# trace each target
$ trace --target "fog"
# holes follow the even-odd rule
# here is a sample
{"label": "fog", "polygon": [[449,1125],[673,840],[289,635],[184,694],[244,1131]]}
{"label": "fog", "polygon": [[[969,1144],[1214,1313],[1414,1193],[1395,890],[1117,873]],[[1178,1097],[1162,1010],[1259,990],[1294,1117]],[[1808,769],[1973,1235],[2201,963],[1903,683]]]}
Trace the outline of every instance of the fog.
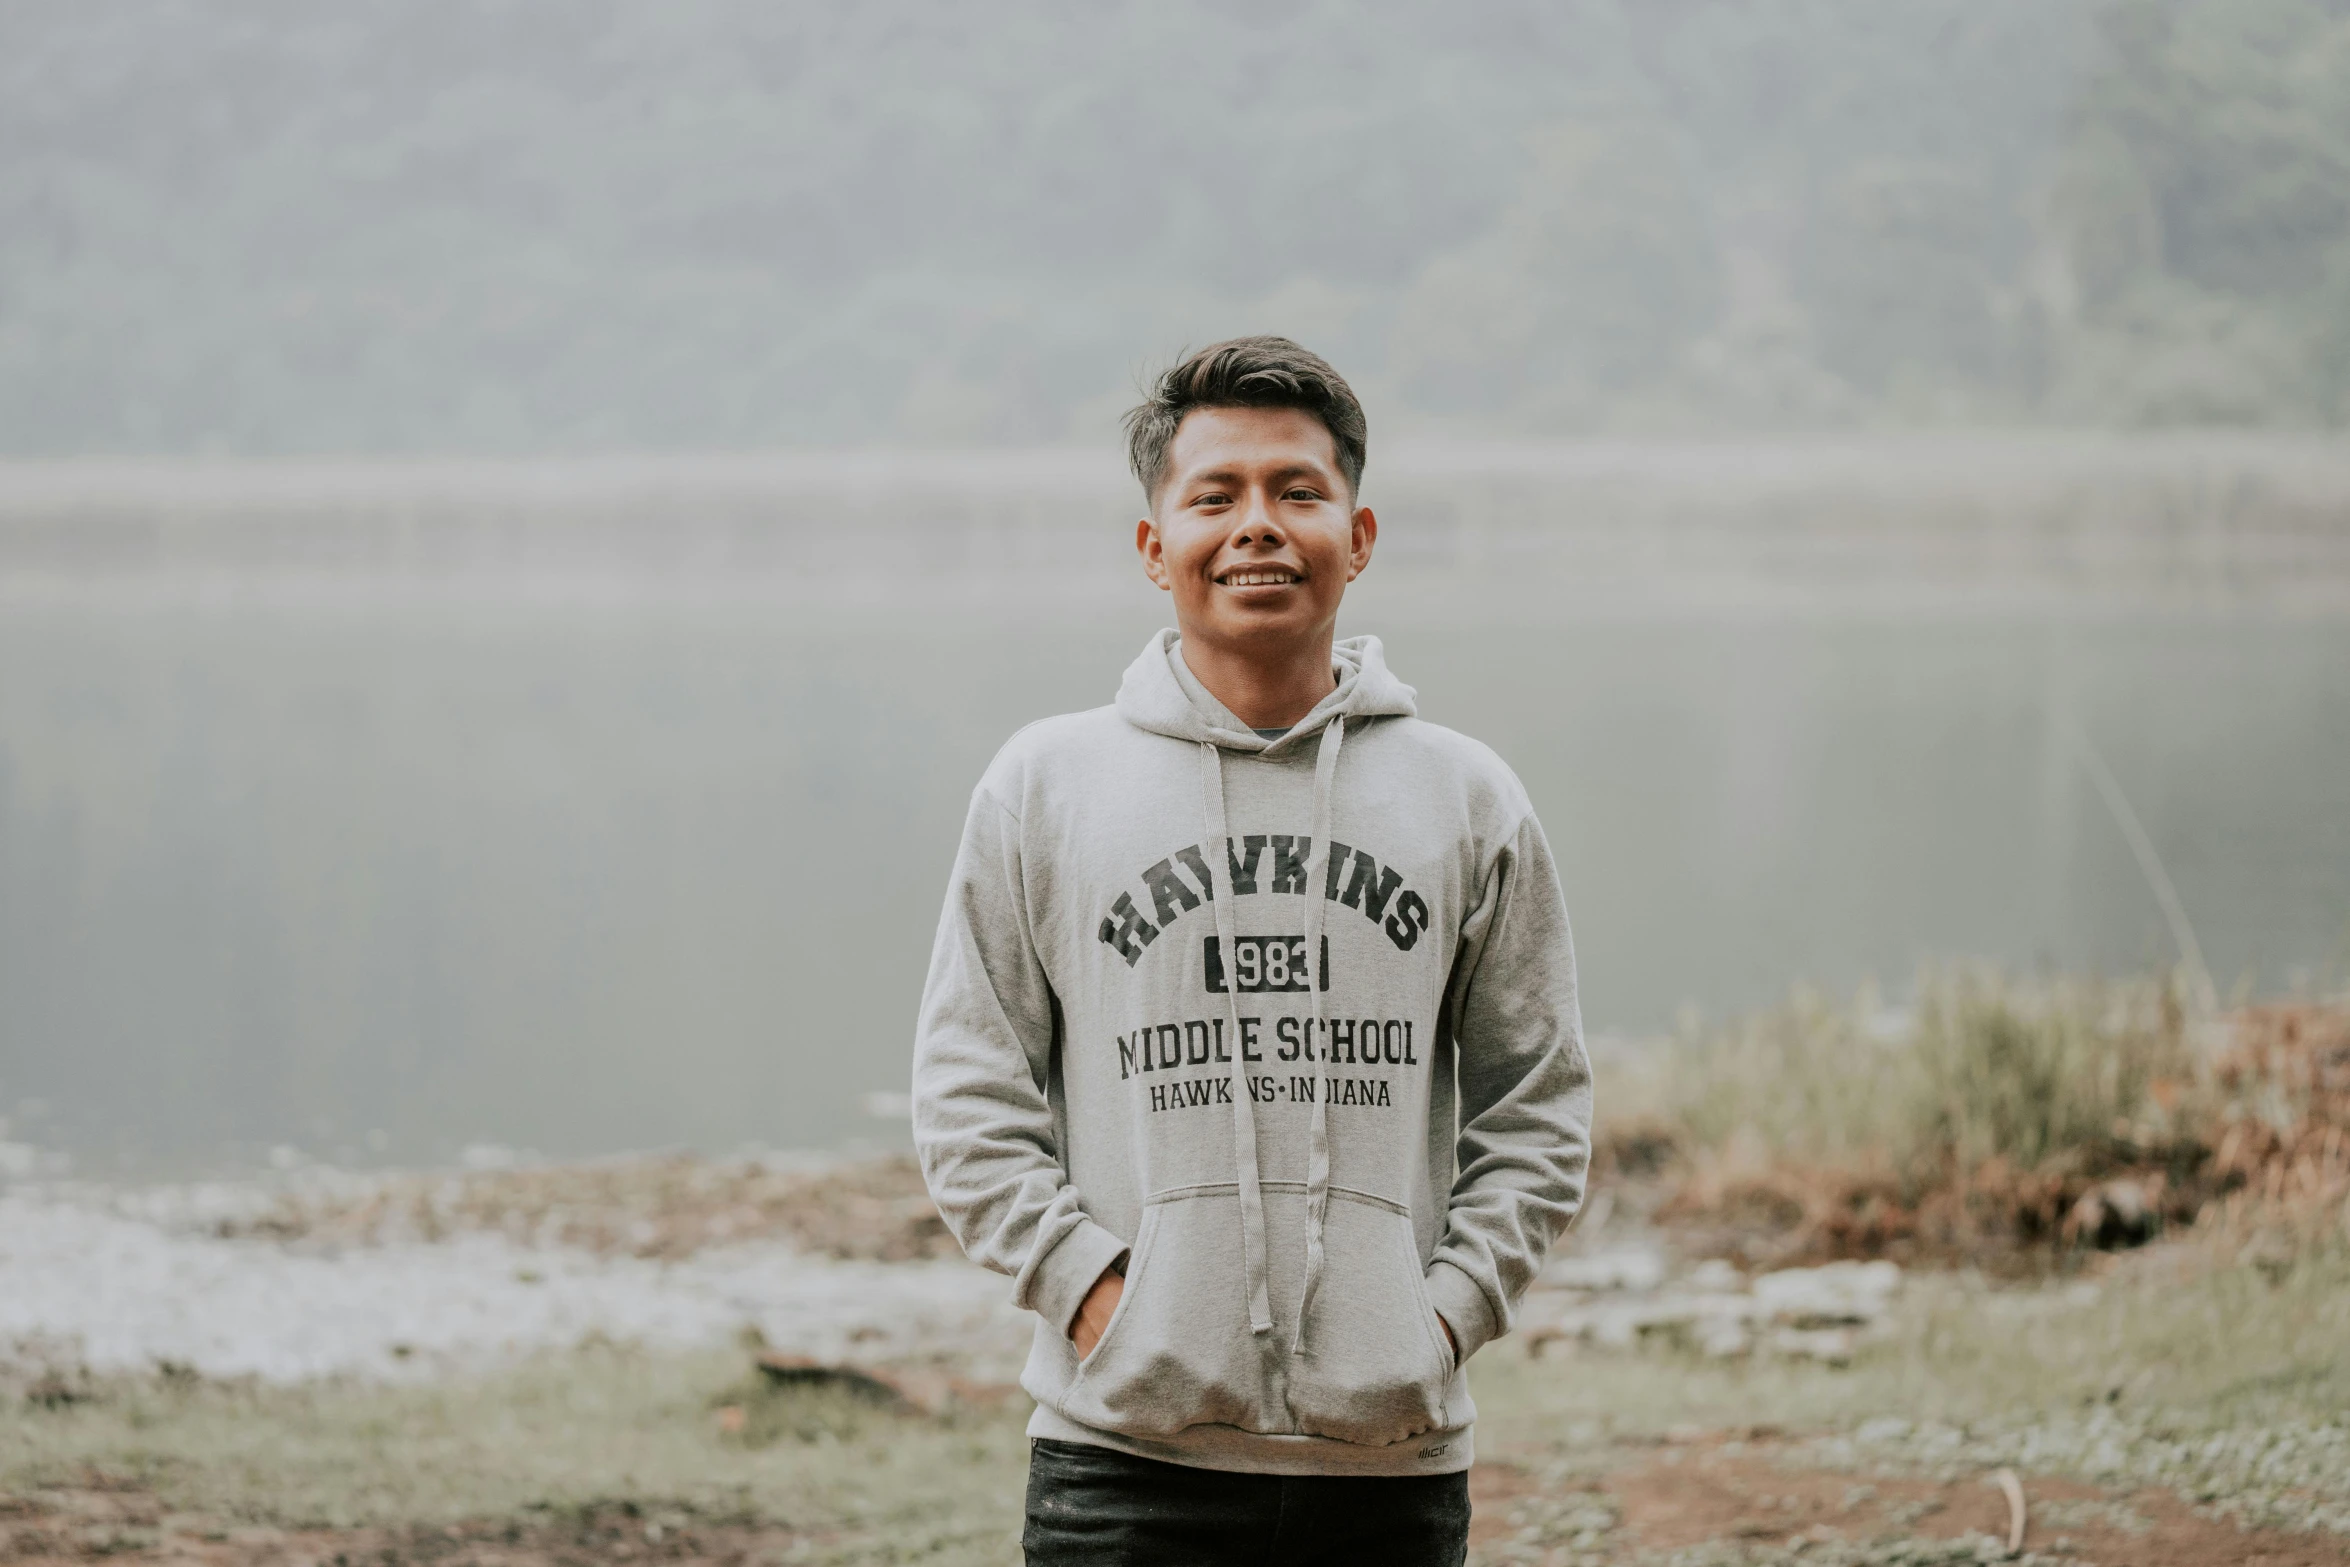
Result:
{"label": "fog", "polygon": [[1489,740],[1525,779],[1560,855],[1594,1031],[1632,1043],[1816,984],[1902,996],[1922,963],[2139,971],[2180,961],[2167,882],[2222,993],[2267,994],[2337,978],[2350,944],[2350,371],[2350,9],[2270,0],[2079,4],[1344,6],[196,5],[0,4],[0,1144],[17,1166],[150,1174],[294,1157],[429,1165],[483,1142],[566,1154],[889,1142],[937,905],[971,783],[1018,724],[1101,702],[1167,609],[1137,569],[1116,421],[1143,370],[1232,332],[1283,331],[1332,358],[1367,402],[1381,545],[1340,630],[1377,633],[1428,717]]}
{"label": "fog", "polygon": [[1884,4],[1017,4],[979,9],[912,0],[832,7],[698,0],[662,5],[355,0],[333,5],[11,0],[0,12],[0,443],[15,453],[515,451],[1103,440],[1139,369],[1185,344],[1275,327],[1319,347],[1366,393],[1378,435],[1435,427],[1458,436],[1968,423],[2329,425],[2345,408],[2350,92],[2339,5],[2296,0],[1905,0]]}

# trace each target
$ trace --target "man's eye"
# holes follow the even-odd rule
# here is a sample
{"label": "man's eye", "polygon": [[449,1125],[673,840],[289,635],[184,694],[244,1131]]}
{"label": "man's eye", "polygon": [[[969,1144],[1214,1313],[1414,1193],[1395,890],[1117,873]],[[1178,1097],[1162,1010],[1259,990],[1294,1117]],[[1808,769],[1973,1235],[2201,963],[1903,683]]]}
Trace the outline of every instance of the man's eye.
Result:
{"label": "man's eye", "polygon": [[1222,492],[1208,492],[1196,498],[1193,505],[1200,506],[1230,505],[1230,498]]}
{"label": "man's eye", "polygon": [[1314,502],[1321,498],[1319,492],[1303,487],[1297,487],[1286,493],[1284,499],[1295,501]]}

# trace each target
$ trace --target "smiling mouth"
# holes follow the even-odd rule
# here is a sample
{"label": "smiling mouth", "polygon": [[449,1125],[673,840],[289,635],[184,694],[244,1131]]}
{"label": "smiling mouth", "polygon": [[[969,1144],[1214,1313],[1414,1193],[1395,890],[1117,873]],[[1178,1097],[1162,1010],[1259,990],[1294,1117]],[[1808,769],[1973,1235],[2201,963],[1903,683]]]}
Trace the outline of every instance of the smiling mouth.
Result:
{"label": "smiling mouth", "polygon": [[1236,587],[1257,586],[1282,586],[1303,581],[1303,574],[1286,568],[1272,567],[1238,567],[1219,575],[1214,580],[1221,585]]}

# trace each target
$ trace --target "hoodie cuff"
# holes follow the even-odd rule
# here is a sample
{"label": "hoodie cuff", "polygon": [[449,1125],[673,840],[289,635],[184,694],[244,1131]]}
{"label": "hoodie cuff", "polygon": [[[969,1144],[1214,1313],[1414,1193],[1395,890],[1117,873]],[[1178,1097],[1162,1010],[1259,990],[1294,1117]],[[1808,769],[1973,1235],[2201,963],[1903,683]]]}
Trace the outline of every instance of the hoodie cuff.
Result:
{"label": "hoodie cuff", "polygon": [[1457,1364],[1462,1364],[1499,1333],[1502,1325],[1495,1319],[1484,1291],[1467,1272],[1447,1260],[1438,1260],[1429,1267],[1424,1278],[1430,1301],[1458,1342]]}
{"label": "hoodie cuff", "polygon": [[1067,1234],[1035,1267],[1027,1304],[1066,1337],[1086,1294],[1103,1273],[1130,1249],[1115,1235],[1087,1218]]}

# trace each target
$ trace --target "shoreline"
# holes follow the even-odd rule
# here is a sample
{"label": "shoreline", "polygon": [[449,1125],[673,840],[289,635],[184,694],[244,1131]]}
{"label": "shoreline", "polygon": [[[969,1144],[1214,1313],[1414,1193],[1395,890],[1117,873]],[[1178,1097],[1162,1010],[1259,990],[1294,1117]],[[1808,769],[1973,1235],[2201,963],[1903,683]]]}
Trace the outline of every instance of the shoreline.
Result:
{"label": "shoreline", "polygon": [[[841,1203],[841,1184],[880,1166],[828,1162],[814,1172],[664,1158],[454,1174],[302,1172],[303,1178],[112,1187],[86,1182],[0,1187],[0,1366],[117,1376],[174,1368],[199,1376],[288,1384],[330,1376],[406,1382],[499,1369],[535,1353],[606,1341],[684,1352],[756,1336],[778,1350],[822,1360],[950,1364],[967,1373],[1009,1382],[1028,1347],[1029,1320],[1009,1304],[1009,1283],[960,1259],[900,1245],[898,1255],[829,1255],[804,1222],[745,1223],[727,1234],[724,1206],[751,1198],[804,1206]],[[589,1201],[596,1187],[673,1185],[699,1175],[708,1189],[666,1206]],[[494,1183],[543,1186],[556,1200],[499,1212],[466,1203]]]}

